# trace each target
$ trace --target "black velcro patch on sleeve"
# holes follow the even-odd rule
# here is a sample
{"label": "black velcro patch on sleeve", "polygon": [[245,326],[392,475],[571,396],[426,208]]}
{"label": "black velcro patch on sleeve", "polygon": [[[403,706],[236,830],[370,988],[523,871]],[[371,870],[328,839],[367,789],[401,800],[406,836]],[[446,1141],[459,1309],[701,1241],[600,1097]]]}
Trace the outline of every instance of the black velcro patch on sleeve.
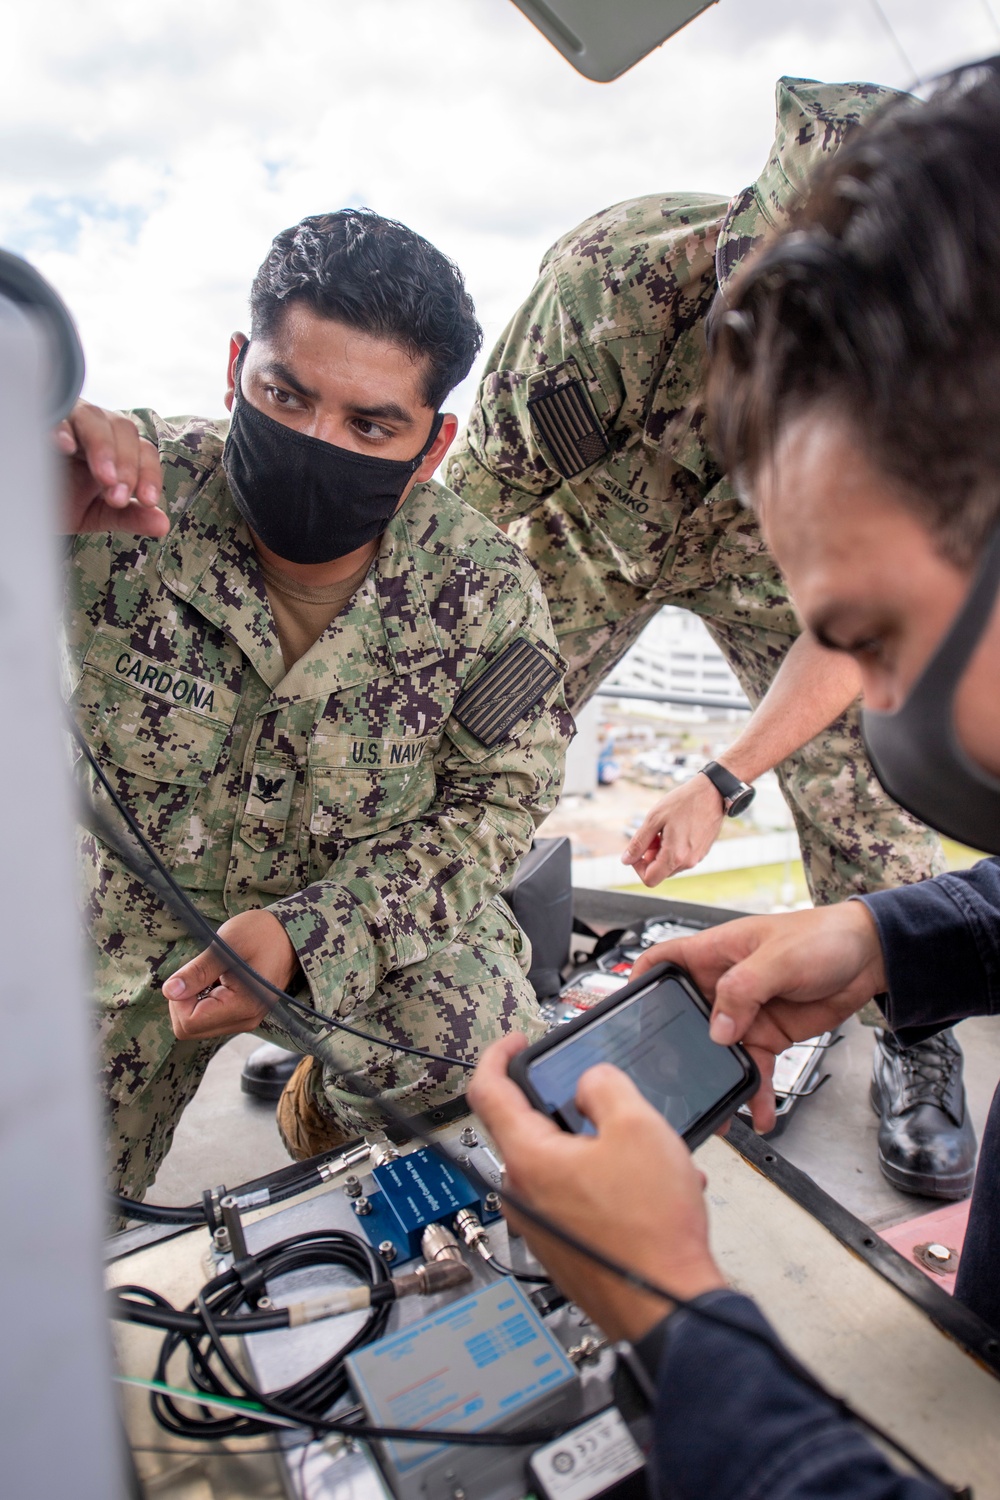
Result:
{"label": "black velcro patch on sleeve", "polygon": [[527,403],[529,416],[536,433],[548,447],[559,473],[566,479],[571,479],[601,459],[609,450],[609,446],[584,381],[577,379],[546,392],[530,396]]}
{"label": "black velcro patch on sleeve", "polygon": [[539,647],[522,638],[506,648],[481,676],[460,695],[453,708],[453,717],[485,747],[491,748],[502,740],[516,723],[527,715],[562,677],[561,671]]}

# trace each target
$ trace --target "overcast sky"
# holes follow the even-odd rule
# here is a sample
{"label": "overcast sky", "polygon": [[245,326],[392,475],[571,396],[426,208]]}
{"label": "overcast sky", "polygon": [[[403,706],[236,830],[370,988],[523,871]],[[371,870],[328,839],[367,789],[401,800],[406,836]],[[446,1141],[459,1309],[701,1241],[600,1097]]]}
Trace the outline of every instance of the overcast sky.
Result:
{"label": "overcast sky", "polygon": [[[545,247],[581,219],[616,200],[663,190],[739,191],[763,166],[772,136],[774,80],[781,74],[827,79],[863,78],[905,87],[910,75],[872,0],[724,0],[610,86],[581,79],[508,0],[148,0],[35,0],[8,12],[0,72],[0,244],[31,258],[63,294],[79,322],[88,360],[87,396],[110,406],[150,405],[165,413],[220,414],[228,335],[246,324],[247,287],[275,231],[311,213],[359,203],[405,221],[451,255],[462,266],[491,342],[526,292]],[[906,53],[920,75],[1000,48],[996,0],[880,0]],[[451,404],[463,415],[472,391],[469,383]]]}

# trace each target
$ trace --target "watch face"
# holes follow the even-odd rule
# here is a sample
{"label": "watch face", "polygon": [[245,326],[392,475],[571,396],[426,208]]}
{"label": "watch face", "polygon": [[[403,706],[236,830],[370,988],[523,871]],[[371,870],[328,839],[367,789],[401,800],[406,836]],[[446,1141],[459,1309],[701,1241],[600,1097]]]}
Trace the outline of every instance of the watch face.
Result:
{"label": "watch face", "polygon": [[739,816],[752,802],[755,795],[755,788],[747,786],[728,801],[727,814],[731,817]]}

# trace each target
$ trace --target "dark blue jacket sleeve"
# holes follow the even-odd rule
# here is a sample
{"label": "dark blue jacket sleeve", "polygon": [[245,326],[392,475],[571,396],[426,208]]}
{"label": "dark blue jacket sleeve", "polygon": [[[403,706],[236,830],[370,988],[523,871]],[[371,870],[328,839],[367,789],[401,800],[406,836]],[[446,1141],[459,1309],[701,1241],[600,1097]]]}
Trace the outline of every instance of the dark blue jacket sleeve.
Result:
{"label": "dark blue jacket sleeve", "polygon": [[859,897],[870,910],[878,928],[889,984],[888,994],[878,999],[891,1027],[900,1032],[904,1042],[915,1041],[967,1016],[1000,1014],[1000,861],[989,858],[967,871],[950,873],[923,882]]}
{"label": "dark blue jacket sleeve", "polygon": [[[637,1344],[635,1352],[646,1367],[655,1369],[656,1399],[654,1453],[655,1488],[661,1500],[942,1500],[948,1492],[934,1483],[899,1474],[854,1424],[783,1365],[774,1353],[755,1340],[684,1310],[674,1313]],[[752,1301],[728,1290],[699,1297],[694,1303],[777,1342],[777,1336]]]}

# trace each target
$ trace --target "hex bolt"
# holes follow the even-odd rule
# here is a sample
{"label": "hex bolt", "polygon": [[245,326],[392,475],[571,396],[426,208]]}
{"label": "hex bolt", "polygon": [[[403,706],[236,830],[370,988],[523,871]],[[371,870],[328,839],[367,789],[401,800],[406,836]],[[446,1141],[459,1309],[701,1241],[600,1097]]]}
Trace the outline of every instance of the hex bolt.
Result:
{"label": "hex bolt", "polygon": [[461,1145],[470,1148],[475,1147],[479,1145],[479,1138],[475,1129],[471,1125],[465,1127],[460,1134],[459,1141]]}
{"label": "hex bolt", "polygon": [[213,1232],[213,1242],[216,1252],[223,1254],[227,1254],[231,1251],[230,1239],[228,1229],[224,1226],[220,1226]]}
{"label": "hex bolt", "polygon": [[345,1178],[344,1185],[344,1191],[347,1196],[353,1198],[359,1198],[362,1194],[362,1188],[359,1178],[354,1174],[350,1174]]}
{"label": "hex bolt", "polygon": [[933,1274],[943,1276],[954,1275],[958,1267],[959,1253],[937,1240],[929,1243],[914,1246],[912,1252],[915,1258],[922,1266]]}
{"label": "hex bolt", "polygon": [[496,1191],[491,1191],[487,1193],[484,1202],[485,1211],[492,1213],[498,1213],[501,1208],[501,1199],[500,1194]]}
{"label": "hex bolt", "polygon": [[369,1214],[372,1210],[372,1206],[369,1199],[363,1194],[355,1198],[353,1206],[355,1213],[362,1216]]}
{"label": "hex bolt", "polygon": [[393,1242],[387,1239],[379,1243],[378,1248],[378,1253],[385,1261],[390,1262],[394,1261],[396,1257],[396,1248]]}

